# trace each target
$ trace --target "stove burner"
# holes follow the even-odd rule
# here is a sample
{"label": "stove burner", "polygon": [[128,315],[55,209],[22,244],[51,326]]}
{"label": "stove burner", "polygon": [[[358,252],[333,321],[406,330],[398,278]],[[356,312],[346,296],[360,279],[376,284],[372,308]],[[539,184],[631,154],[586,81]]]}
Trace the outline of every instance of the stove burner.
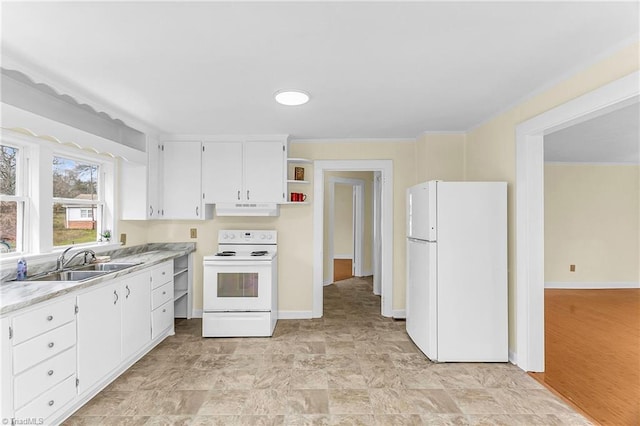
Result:
{"label": "stove burner", "polygon": [[223,251],[215,254],[217,255],[215,256],[235,256],[236,254],[236,252],[234,251]]}
{"label": "stove burner", "polygon": [[253,251],[249,254],[252,256],[264,256],[268,254],[268,251],[264,251],[265,250],[261,251]]}

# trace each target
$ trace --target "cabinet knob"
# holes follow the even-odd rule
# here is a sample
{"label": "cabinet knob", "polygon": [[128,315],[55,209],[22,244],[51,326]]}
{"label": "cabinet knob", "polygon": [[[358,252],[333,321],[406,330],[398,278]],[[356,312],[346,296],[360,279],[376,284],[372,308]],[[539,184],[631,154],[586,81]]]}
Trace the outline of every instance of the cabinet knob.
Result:
{"label": "cabinet knob", "polygon": [[166,271],[164,271],[163,270],[162,275],[166,275]]}
{"label": "cabinet knob", "polygon": [[47,321],[51,321],[53,320],[53,316],[52,315],[48,315],[50,316],[47,316]]}
{"label": "cabinet knob", "polygon": [[162,310],[163,313],[167,312],[166,311],[166,308]]}
{"label": "cabinet knob", "polygon": [[47,373],[47,375],[51,376],[55,373],[54,372],[53,370],[49,370]]}
{"label": "cabinet knob", "polygon": [[54,346],[54,342],[50,342],[48,345],[49,348],[53,348]]}
{"label": "cabinet knob", "polygon": [[165,295],[166,293],[166,291],[163,291],[162,294]]}
{"label": "cabinet knob", "polygon": [[50,400],[48,403],[49,406],[53,406],[54,404],[54,400]]}

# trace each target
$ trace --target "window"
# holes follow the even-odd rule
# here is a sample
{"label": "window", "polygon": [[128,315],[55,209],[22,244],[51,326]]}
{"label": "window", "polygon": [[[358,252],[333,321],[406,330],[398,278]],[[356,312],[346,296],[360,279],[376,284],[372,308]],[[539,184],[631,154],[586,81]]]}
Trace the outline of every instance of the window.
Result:
{"label": "window", "polygon": [[0,253],[17,252],[23,251],[23,238],[24,222],[25,198],[22,193],[22,181],[20,171],[20,152],[19,148],[7,145],[0,145]]}
{"label": "window", "polygon": [[54,156],[53,161],[53,246],[63,246],[93,242],[97,241],[101,233],[102,225],[101,221],[103,204],[100,188],[100,166],[86,161]]}

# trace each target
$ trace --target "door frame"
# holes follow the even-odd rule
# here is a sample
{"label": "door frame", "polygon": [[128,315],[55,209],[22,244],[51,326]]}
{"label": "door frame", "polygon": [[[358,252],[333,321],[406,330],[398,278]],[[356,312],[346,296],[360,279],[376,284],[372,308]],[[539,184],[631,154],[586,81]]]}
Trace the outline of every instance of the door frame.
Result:
{"label": "door frame", "polygon": [[371,260],[373,279],[373,293],[376,295],[381,295],[381,267],[380,262],[381,242],[381,223],[380,219],[381,211],[381,172],[375,170],[373,181],[373,190],[372,209],[373,213],[372,222],[372,260]]}
{"label": "door frame", "polygon": [[393,160],[314,160],[314,191],[313,242],[314,246],[312,312],[313,318],[320,318],[323,314],[323,268],[324,250],[323,246],[324,232],[324,171],[380,171],[382,178],[381,199],[382,209],[380,218],[382,227],[381,238],[381,315],[392,318],[393,277]]}
{"label": "door frame", "polygon": [[516,352],[512,361],[525,371],[544,372],[544,154],[543,149],[544,135],[579,123],[639,101],[640,95],[640,72],[639,70],[519,124],[516,128],[516,306]]}
{"label": "door frame", "polygon": [[[335,185],[338,184],[352,185],[354,201],[352,207],[353,252],[352,257],[354,276],[363,276],[363,270],[362,266],[363,262],[364,208],[365,181],[360,179],[337,177],[331,176],[329,179],[329,203],[328,226],[328,234],[333,237],[335,226]],[[324,277],[323,284],[327,285],[333,282],[334,269],[333,260],[335,255],[334,250],[334,241],[331,237],[328,243],[328,252],[329,264],[328,277]]]}

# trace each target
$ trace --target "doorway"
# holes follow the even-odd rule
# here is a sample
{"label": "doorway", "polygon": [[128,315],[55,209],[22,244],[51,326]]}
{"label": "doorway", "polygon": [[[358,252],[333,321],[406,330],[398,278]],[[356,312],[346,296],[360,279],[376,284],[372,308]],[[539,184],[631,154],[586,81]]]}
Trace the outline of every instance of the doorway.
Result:
{"label": "doorway", "polygon": [[[327,187],[327,202],[325,215],[327,226],[324,243],[326,248],[324,263],[325,275],[323,280],[325,285],[356,276],[372,275],[370,260],[366,262],[365,252],[370,253],[372,245],[371,240],[372,231],[371,218],[371,208],[366,208],[365,202],[367,195],[371,197],[371,189],[373,182],[372,172],[327,172],[325,175]],[[359,178],[343,176],[359,176]]]}
{"label": "doorway", "polygon": [[640,72],[635,72],[537,116],[518,125],[516,129],[516,305],[516,323],[517,331],[515,356],[511,360],[526,371],[543,372],[545,363],[544,354],[544,209],[543,145],[544,136],[553,132],[624,107],[638,101],[640,94],[638,83]]}
{"label": "doorway", "polygon": [[333,171],[373,171],[375,176],[379,176],[379,202],[380,206],[378,216],[380,223],[378,235],[380,241],[372,247],[379,246],[379,270],[381,305],[381,314],[388,317],[392,317],[393,239],[393,166],[391,160],[315,160],[314,165],[314,260],[313,301],[313,317],[318,318],[323,316],[323,285],[325,281],[324,277],[325,241],[324,199],[325,193],[325,173]]}

